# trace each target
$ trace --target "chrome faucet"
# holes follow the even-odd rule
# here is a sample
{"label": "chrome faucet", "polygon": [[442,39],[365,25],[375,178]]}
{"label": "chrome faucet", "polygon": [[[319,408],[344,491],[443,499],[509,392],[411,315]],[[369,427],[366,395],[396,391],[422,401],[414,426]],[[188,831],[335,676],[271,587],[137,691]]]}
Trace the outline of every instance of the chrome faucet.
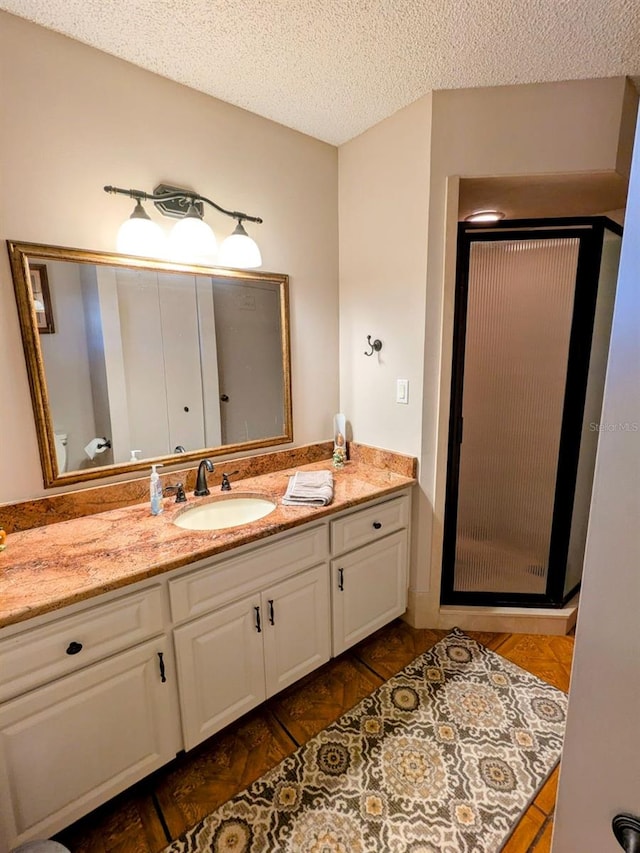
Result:
{"label": "chrome faucet", "polygon": [[195,488],[194,493],[195,496],[206,496],[210,494],[210,492],[207,486],[206,471],[210,473],[214,472],[214,467],[210,459],[204,459],[199,463]]}

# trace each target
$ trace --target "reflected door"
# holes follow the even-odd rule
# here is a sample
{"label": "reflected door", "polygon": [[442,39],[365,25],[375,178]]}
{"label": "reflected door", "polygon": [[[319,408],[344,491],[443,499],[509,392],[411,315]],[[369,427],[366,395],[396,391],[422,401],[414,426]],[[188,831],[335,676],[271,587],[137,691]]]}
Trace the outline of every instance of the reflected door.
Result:
{"label": "reflected door", "polygon": [[[195,276],[187,274],[166,274],[161,277],[154,271],[118,269],[116,274],[121,340],[126,388],[130,447],[124,448],[127,454],[132,448],[141,450],[143,458],[166,455],[179,445],[190,451],[205,446],[202,382]],[[118,461],[129,459],[127,455]]]}
{"label": "reflected door", "polygon": [[240,283],[219,278],[214,280],[215,322],[219,380],[222,443],[231,445],[255,440],[264,435],[281,435],[284,431],[284,377],[282,371],[282,346],[280,304],[278,296],[258,281]]}

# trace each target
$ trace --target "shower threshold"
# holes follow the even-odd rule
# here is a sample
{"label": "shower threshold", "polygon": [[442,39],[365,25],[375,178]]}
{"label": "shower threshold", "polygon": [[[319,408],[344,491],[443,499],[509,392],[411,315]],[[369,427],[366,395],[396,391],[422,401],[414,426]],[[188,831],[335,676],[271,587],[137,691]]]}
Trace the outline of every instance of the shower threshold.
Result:
{"label": "shower threshold", "polygon": [[440,605],[437,628],[449,630],[455,626],[464,630],[555,635],[566,635],[575,627],[578,609],[579,594],[576,594],[563,608],[543,607]]}

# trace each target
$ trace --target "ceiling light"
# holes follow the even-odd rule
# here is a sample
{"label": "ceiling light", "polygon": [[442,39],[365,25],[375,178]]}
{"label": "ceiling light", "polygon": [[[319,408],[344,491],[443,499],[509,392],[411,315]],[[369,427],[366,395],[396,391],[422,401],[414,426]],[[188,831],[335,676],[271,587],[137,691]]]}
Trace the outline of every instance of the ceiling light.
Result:
{"label": "ceiling light", "polygon": [[505,213],[495,209],[485,209],[473,212],[464,218],[464,222],[475,223],[493,223],[501,220],[505,218]]}
{"label": "ceiling light", "polygon": [[[181,262],[211,264],[217,259],[222,264],[239,268],[255,268],[262,264],[260,249],[244,229],[243,222],[262,223],[262,219],[237,211],[227,210],[212,200],[186,189],[160,184],[150,194],[139,190],[105,186],[105,192],[129,196],[137,201],[131,217],[120,227],[117,240],[117,251],[127,254],[149,257],[170,258]],[[224,215],[236,219],[238,223],[234,231],[224,242],[219,255],[217,255],[217,242],[213,231],[203,218],[204,204],[208,204]],[[142,201],[153,201],[157,209],[163,214],[180,220],[173,228],[167,244],[163,230],[152,221],[142,206]]]}

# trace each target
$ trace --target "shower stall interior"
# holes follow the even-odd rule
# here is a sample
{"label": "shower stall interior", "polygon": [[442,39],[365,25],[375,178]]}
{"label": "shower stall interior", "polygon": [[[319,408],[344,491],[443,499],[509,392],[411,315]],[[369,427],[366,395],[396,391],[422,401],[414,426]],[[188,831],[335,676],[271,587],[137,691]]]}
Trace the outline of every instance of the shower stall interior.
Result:
{"label": "shower stall interior", "polygon": [[441,602],[447,604],[561,606],[578,590],[581,578],[598,433],[617,426],[599,423],[622,233],[620,226],[604,217],[569,219],[506,221],[486,228],[463,223],[459,227],[455,322]]}

